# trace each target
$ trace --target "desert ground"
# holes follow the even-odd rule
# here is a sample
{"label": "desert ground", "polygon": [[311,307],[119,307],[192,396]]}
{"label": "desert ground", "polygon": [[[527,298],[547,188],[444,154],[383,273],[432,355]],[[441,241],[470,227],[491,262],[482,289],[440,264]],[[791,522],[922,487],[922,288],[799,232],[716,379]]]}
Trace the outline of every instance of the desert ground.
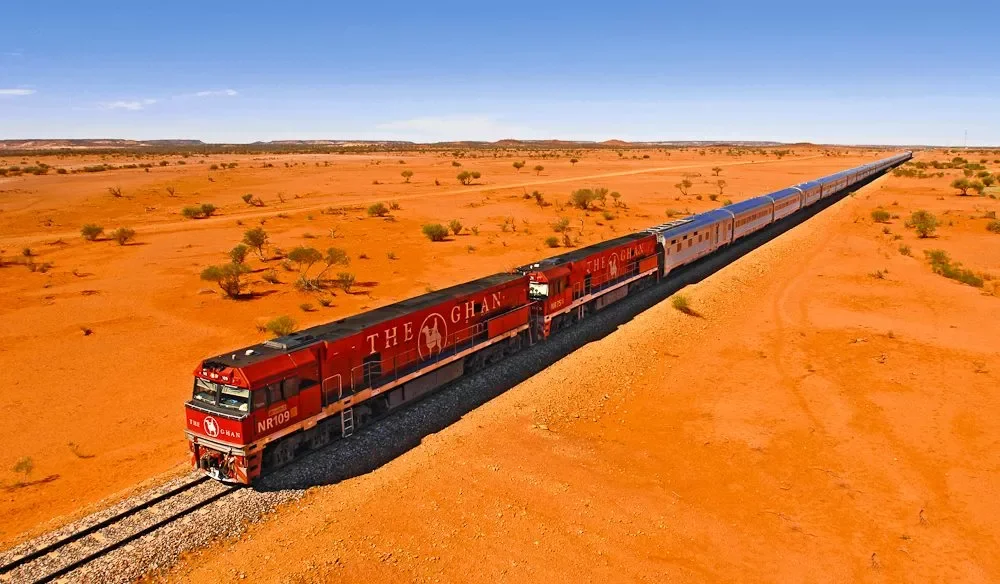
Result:
{"label": "desert ground", "polygon": [[[922,252],[938,248],[977,273],[1000,276],[1000,236],[985,229],[1000,202],[988,196],[960,196],[948,185],[962,170],[948,169],[930,178],[886,176],[684,292],[699,316],[684,315],[665,302],[511,390],[371,474],[320,488],[239,538],[189,556],[163,579],[197,581],[434,580],[641,580],[994,581],[998,579],[1000,404],[997,397],[1000,300],[994,280],[978,288],[935,274]],[[269,337],[262,324],[286,314],[305,327],[557,253],[545,243],[559,218],[569,218],[571,245],[583,245],[667,220],[669,214],[704,210],[887,156],[883,150],[795,147],[784,157],[679,149],[561,152],[484,151],[364,154],[156,156],[152,167],[71,173],[88,165],[136,163],[128,156],[0,156],[0,167],[44,162],[69,172],[0,178],[0,316],[1,412],[7,424],[0,460],[0,545],[6,547],[144,485],[187,470],[181,405],[191,391],[191,372],[201,358]],[[277,253],[302,245],[347,250],[357,282],[353,290],[298,291]],[[199,276],[204,267],[222,262],[247,229],[261,226],[270,236],[269,254],[250,260],[253,298],[232,301]],[[567,205],[571,190],[593,186],[619,192],[624,205],[582,212]],[[86,223],[135,229],[135,242],[86,241],[79,230]],[[935,237],[921,238],[903,223],[917,209],[931,210],[941,221]],[[445,242],[429,242],[420,226],[454,219],[465,227]],[[182,208],[207,202],[219,208],[212,218],[185,219]],[[370,217],[365,208],[374,202],[399,203],[387,218]],[[454,175],[465,169],[483,173],[472,185],[460,185]],[[928,150],[916,160],[950,160],[954,154]],[[872,220],[877,207],[891,213],[887,224]],[[685,179],[693,183],[684,195],[674,185]],[[984,165],[1000,173],[991,151]],[[243,202],[249,193],[264,206]],[[263,281],[272,269],[279,283]]]}

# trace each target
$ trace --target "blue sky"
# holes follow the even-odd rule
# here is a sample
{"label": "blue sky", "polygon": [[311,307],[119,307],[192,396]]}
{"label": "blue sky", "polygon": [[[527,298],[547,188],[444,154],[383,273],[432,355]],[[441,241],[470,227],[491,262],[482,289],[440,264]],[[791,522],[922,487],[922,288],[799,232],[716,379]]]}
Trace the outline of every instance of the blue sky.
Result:
{"label": "blue sky", "polygon": [[370,2],[169,2],[19,2],[6,5],[0,23],[0,138],[194,138],[216,142],[335,138],[434,140],[524,138],[667,140],[675,139],[807,141],[841,143],[929,143],[961,146],[966,129],[969,145],[1000,145],[1000,9],[987,3],[853,2],[657,2]]}

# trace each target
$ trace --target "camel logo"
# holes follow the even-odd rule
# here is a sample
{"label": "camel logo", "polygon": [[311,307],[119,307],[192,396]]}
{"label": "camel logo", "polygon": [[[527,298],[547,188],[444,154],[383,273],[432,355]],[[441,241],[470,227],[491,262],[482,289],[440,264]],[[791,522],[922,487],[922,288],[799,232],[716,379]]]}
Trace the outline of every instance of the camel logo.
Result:
{"label": "camel logo", "polygon": [[612,255],[609,261],[609,277],[612,279],[617,278],[619,274],[617,262],[617,255]]}
{"label": "camel logo", "polygon": [[418,353],[422,359],[427,359],[435,355],[440,353],[445,346],[447,338],[447,322],[440,314],[432,313],[425,318],[420,329],[420,339],[418,342]]}
{"label": "camel logo", "polygon": [[207,435],[213,438],[219,436],[219,427],[217,422],[214,418],[210,416],[206,416],[204,420],[204,428]]}

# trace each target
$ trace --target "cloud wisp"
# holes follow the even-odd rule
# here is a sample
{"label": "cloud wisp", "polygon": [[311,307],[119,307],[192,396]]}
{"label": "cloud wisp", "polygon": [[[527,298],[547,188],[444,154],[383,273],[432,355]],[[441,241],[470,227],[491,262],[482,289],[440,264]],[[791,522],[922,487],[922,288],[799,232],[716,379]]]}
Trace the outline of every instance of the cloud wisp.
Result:
{"label": "cloud wisp", "polygon": [[221,90],[210,90],[200,91],[193,94],[194,97],[206,97],[231,96],[235,96],[239,95],[237,91],[229,88]]}
{"label": "cloud wisp", "polygon": [[32,89],[16,88],[2,88],[0,91],[0,96],[25,96],[35,94],[36,90]]}
{"label": "cloud wisp", "polygon": [[121,100],[102,103],[101,106],[103,109],[114,110],[118,109],[132,111],[138,111],[143,109],[147,106],[155,104],[159,100],[153,99],[145,99],[141,100]]}

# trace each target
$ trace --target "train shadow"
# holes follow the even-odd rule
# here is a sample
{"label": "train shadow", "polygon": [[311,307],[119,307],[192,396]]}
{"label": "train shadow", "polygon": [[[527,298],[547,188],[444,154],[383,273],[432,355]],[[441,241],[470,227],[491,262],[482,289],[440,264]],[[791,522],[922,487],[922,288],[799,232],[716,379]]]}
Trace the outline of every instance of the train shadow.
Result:
{"label": "train shadow", "polygon": [[424,437],[440,431],[461,419],[464,415],[500,395],[587,344],[604,338],[638,315],[666,299],[684,287],[701,281],[733,262],[833,205],[879,176],[874,176],[788,217],[720,251],[672,273],[668,279],[633,296],[628,297],[574,327],[563,330],[548,342],[536,345],[503,362],[460,380],[327,447],[313,452],[282,469],[259,480],[253,488],[263,491],[298,489],[331,484],[372,472],[420,444]]}

